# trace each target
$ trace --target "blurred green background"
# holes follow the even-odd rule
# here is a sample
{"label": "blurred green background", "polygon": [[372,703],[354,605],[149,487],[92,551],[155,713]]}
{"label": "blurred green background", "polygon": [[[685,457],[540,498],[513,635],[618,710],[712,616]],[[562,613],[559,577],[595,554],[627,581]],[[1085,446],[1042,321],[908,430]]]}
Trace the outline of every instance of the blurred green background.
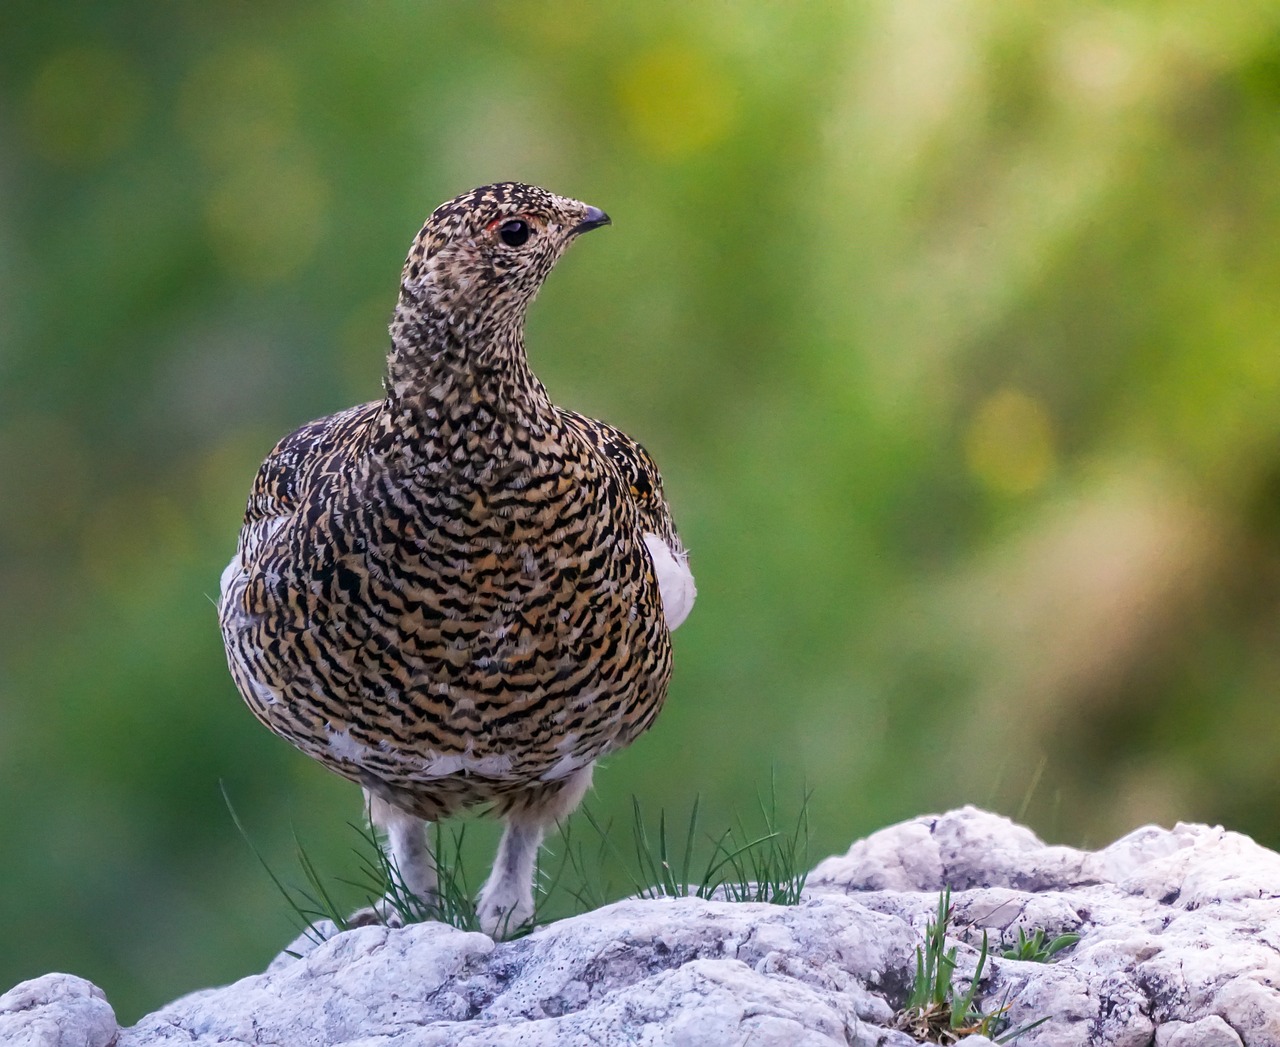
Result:
{"label": "blurred green background", "polygon": [[257,971],[293,933],[286,908],[226,814],[220,780],[267,860],[294,880],[292,832],[337,876],[348,867],[359,794],[264,731],[242,706],[225,668],[212,602],[258,462],[280,435],[309,419],[377,395],[401,260],[422,219],[440,200],[492,179],[526,179],[606,208],[616,224],[573,248],[534,307],[528,339],[534,366],[558,401],[623,425],[660,461],[699,582],[700,603],[677,637],[677,670],[668,707],[651,734],[599,773],[593,808],[625,816],[631,796],[679,812],[699,793],[709,828],[747,809],[776,767],[784,800],[811,785],[814,860],[891,821],[969,801],[1021,817],[1052,841],[1097,846],[1146,821],[1218,821],[1280,846],[1280,94],[1280,4],[901,2],[841,4],[453,3],[10,2],[0,39],[0,988],[55,968],[92,978],[129,1022],[181,992]]}

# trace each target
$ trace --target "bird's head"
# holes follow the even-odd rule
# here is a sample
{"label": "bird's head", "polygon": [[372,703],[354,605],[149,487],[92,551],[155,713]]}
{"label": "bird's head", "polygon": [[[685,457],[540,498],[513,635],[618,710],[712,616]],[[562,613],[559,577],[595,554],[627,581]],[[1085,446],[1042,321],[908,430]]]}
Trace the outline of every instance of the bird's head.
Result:
{"label": "bird's head", "polygon": [[439,206],[427,220],[410,249],[402,274],[401,307],[414,311],[423,310],[463,328],[517,326],[523,322],[524,313],[557,260],[578,234],[610,223],[609,217],[599,209],[527,184],[507,182],[479,187]]}

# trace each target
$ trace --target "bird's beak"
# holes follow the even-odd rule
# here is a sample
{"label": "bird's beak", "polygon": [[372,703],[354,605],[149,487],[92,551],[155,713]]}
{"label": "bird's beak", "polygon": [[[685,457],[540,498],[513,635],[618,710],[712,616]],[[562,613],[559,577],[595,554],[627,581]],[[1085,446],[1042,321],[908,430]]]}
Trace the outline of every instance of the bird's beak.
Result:
{"label": "bird's beak", "polygon": [[587,206],[583,220],[573,228],[572,233],[576,235],[603,226],[611,224],[611,219],[604,211],[592,206]]}

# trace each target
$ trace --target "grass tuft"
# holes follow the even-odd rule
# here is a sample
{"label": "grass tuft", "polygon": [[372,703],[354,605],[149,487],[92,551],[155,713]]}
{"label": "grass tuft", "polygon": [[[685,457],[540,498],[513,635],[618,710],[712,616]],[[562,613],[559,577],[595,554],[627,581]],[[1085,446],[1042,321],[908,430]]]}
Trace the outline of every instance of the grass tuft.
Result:
{"label": "grass tuft", "polygon": [[462,854],[466,823],[447,833],[440,825],[432,826],[433,850],[439,882],[437,899],[428,903],[409,890],[382,848],[372,824],[348,823],[360,842],[353,848],[357,866],[355,878],[335,880],[365,904],[353,914],[336,898],[329,879],[317,867],[299,838],[294,834],[295,855],[305,885],[288,885],[276,874],[247,833],[223,785],[222,795],[234,824],[290,908],[295,922],[311,942],[319,943],[328,936],[320,925],[328,920],[340,931],[368,923],[398,926],[430,920],[444,922],[463,930],[479,930],[479,925],[473,893],[465,872]]}
{"label": "grass tuft", "polygon": [[[721,893],[727,900],[737,902],[759,902],[788,906],[799,904],[809,870],[809,848],[810,830],[808,807],[812,793],[808,789],[803,795],[798,813],[790,831],[784,831],[779,813],[775,779],[771,777],[768,796],[757,794],[757,803],[765,833],[746,844],[725,853],[726,875]],[[740,818],[736,822],[738,839],[747,840],[747,830]]]}
{"label": "grass tuft", "polygon": [[1003,958],[1030,962],[1049,963],[1059,952],[1076,944],[1080,939],[1080,935],[1075,933],[1064,933],[1046,942],[1046,930],[1037,927],[1031,935],[1027,935],[1022,928],[1018,928],[1016,944],[1003,950],[1001,954]]}
{"label": "grass tuft", "polygon": [[[700,800],[695,797],[688,819],[678,833],[661,808],[653,825],[637,799],[633,798],[629,846],[620,845],[612,823],[604,824],[586,807],[563,826],[558,859],[539,861],[537,915],[521,934],[549,922],[548,912],[583,914],[626,894],[643,898],[691,897],[789,905],[798,904],[808,875],[809,844],[808,791],[794,820],[781,816],[775,782],[771,779],[768,791],[757,795],[759,827],[752,830],[740,815],[718,835],[701,831]],[[467,875],[463,855],[466,822],[447,831],[437,824],[431,828],[439,885],[437,899],[424,901],[409,890],[383,850],[376,831],[369,823],[350,825],[359,840],[353,848],[357,872],[352,878],[332,880],[323,875],[295,835],[295,853],[303,885],[289,885],[271,868],[242,825],[224,789],[223,796],[235,826],[258,859],[309,939],[318,943],[327,936],[321,924],[329,920],[340,931],[371,922],[399,926],[433,919],[466,930],[479,930],[474,886]],[[623,869],[627,886],[615,893],[604,871],[610,866]],[[365,907],[350,915],[339,899],[353,896]],[[589,845],[581,839],[583,821],[595,837]]]}
{"label": "grass tuft", "polygon": [[700,831],[700,798],[695,797],[682,831],[670,826],[665,809],[659,809],[655,825],[647,818],[638,798],[633,797],[629,849],[620,845],[613,823],[602,823],[588,807],[581,815],[596,837],[590,848],[579,840],[572,822],[564,828],[562,868],[567,864],[576,887],[568,889],[583,912],[605,904],[613,892],[603,870],[610,864],[623,869],[627,881],[623,894],[646,899],[687,897],[791,905],[798,904],[808,875],[809,841],[808,803],[811,795],[806,792],[791,829],[783,830],[775,783],[771,780],[769,792],[757,796],[761,826],[751,831],[740,816],[718,835]]}
{"label": "grass tuft", "polygon": [[954,980],[959,946],[948,946],[948,932],[953,913],[950,888],[946,887],[940,895],[936,917],[927,924],[925,945],[916,949],[916,971],[912,989],[902,1009],[895,1018],[894,1027],[927,1042],[950,1045],[972,1035],[986,1036],[999,1044],[1009,1043],[1048,1020],[1043,1018],[1012,1031],[1000,1032],[1009,1007],[1007,999],[994,1009],[987,1012],[980,1007],[977,998],[990,952],[987,935],[984,930],[977,963],[967,990],[961,992]]}
{"label": "grass tuft", "polygon": [[361,839],[361,845],[354,849],[360,869],[359,879],[342,881],[358,890],[368,906],[360,912],[371,921],[391,926],[401,926],[430,920],[449,924],[461,930],[476,931],[480,929],[473,889],[466,873],[463,854],[467,825],[463,822],[447,830],[437,823],[431,827],[433,857],[438,879],[436,899],[424,900],[410,890],[382,847],[376,829],[367,821],[361,825],[348,823]]}

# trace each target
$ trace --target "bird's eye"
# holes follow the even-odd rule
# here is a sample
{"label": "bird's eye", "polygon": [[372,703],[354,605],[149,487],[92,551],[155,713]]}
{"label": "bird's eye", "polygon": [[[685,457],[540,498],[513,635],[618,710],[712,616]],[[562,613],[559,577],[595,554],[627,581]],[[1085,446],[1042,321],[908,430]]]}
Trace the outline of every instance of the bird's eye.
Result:
{"label": "bird's eye", "polygon": [[511,219],[502,223],[499,229],[499,236],[504,243],[511,247],[519,247],[525,244],[530,238],[532,231],[528,222],[522,219]]}

